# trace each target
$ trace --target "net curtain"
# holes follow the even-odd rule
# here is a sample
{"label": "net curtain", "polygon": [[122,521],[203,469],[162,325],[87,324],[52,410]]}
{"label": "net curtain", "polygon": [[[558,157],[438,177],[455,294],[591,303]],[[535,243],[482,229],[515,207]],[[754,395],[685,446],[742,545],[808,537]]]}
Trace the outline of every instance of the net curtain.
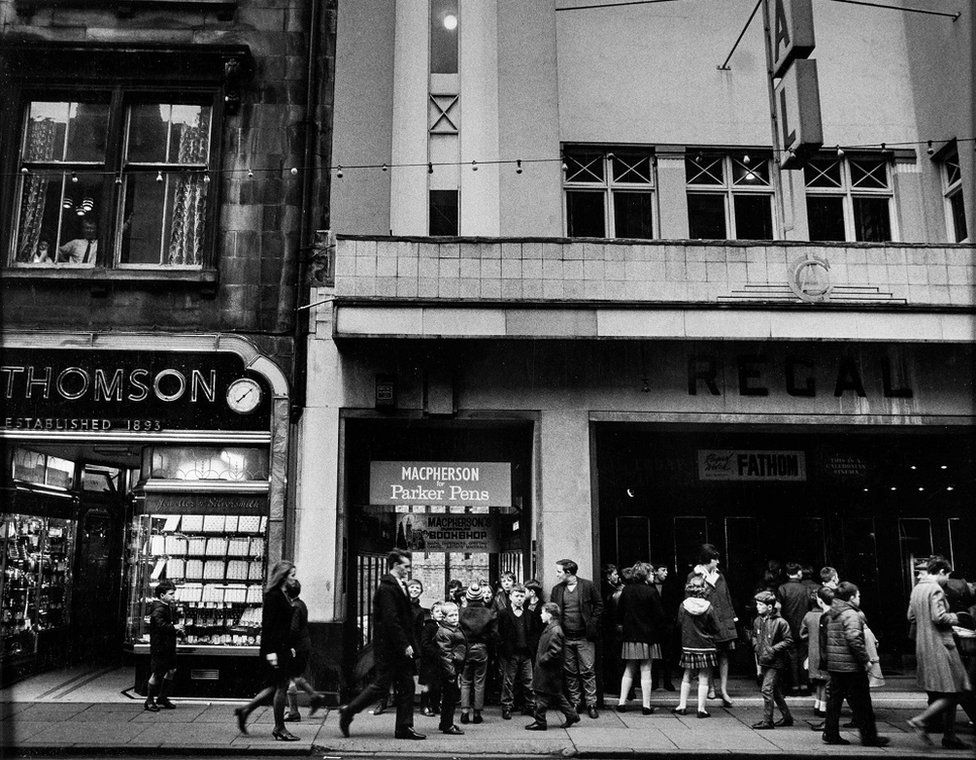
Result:
{"label": "net curtain", "polygon": [[[20,241],[16,258],[20,262],[29,261],[36,250],[40,239],[46,206],[47,192],[51,179],[33,172],[24,178],[20,232]],[[57,126],[53,120],[47,118],[32,121],[26,152],[25,160],[29,162],[51,160],[54,154]]]}

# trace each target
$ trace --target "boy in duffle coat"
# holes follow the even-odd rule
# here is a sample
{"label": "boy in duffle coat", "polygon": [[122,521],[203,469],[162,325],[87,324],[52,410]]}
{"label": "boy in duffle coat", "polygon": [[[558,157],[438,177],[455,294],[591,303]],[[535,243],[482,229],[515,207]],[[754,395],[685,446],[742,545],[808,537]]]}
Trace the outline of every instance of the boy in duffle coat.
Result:
{"label": "boy in duffle coat", "polygon": [[548,708],[554,707],[562,712],[566,721],[559,728],[568,728],[580,721],[579,715],[566,697],[563,691],[564,681],[564,645],[565,639],[559,620],[560,609],[557,603],[549,602],[544,605],[541,612],[542,623],[546,626],[540,635],[532,681],[535,706],[534,721],[526,726],[526,730],[537,731],[546,731],[548,727],[546,715]]}
{"label": "boy in duffle coat", "polygon": [[[794,722],[780,685],[784,671],[790,667],[793,639],[790,624],[779,615],[776,609],[776,597],[771,591],[762,591],[754,596],[758,614],[754,622],[753,637],[753,646],[760,671],[761,681],[761,692],[764,704],[763,720],[751,725],[754,730],[767,730],[779,726],[792,726]],[[774,723],[774,705],[780,709],[782,718]]]}

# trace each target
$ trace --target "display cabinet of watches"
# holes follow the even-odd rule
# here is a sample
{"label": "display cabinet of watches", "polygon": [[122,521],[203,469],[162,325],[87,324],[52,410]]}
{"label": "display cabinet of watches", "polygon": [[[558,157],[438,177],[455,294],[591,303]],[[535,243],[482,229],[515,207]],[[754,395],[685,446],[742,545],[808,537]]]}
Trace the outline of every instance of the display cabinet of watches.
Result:
{"label": "display cabinet of watches", "polygon": [[129,643],[136,647],[149,643],[148,609],[160,580],[167,579],[176,583],[177,620],[185,626],[181,645],[230,647],[257,646],[260,642],[260,611],[263,594],[267,517],[253,515],[144,515],[135,515],[129,534],[130,587],[127,632]]}

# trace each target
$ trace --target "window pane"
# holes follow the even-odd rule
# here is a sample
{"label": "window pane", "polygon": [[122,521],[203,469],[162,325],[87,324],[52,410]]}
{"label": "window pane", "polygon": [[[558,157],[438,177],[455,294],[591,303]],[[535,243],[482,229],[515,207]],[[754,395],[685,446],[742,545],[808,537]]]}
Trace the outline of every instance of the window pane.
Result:
{"label": "window pane", "polygon": [[457,0],[431,0],[430,11],[430,57],[431,73],[453,74],[458,72],[458,5]]}
{"label": "window pane", "polygon": [[157,181],[156,175],[149,173],[131,174],[126,177],[124,215],[121,227],[120,263],[162,266],[197,266],[202,264],[208,186],[201,175],[181,172],[164,174],[162,182]]}
{"label": "window pane", "polygon": [[206,165],[209,158],[210,136],[210,107],[197,105],[152,103],[132,105],[129,110],[129,130],[127,144],[127,161],[137,163],[175,163],[187,165]]}
{"label": "window pane", "polygon": [[606,237],[606,231],[604,207],[604,192],[567,191],[567,233],[569,237]]}
{"label": "window pane", "polygon": [[688,194],[689,234],[692,239],[727,239],[725,212],[725,196],[718,194],[695,194]]}
{"label": "window pane", "polygon": [[605,158],[602,152],[575,150],[577,151],[567,151],[565,157],[567,169],[565,178],[566,182],[604,182],[604,170]]}
{"label": "window pane", "polygon": [[94,265],[98,249],[99,222],[102,216],[103,177],[94,174],[34,171],[22,179],[17,248],[14,261],[23,264],[52,264],[56,262]]}
{"label": "window pane", "polygon": [[686,180],[688,184],[705,185],[724,185],[723,156],[697,154],[691,157],[687,157],[685,162],[686,170]]}
{"label": "window pane", "polygon": [[29,111],[27,131],[22,159],[27,162],[42,161],[104,162],[105,158],[109,107],[104,103],[83,103],[41,102],[31,102]]}
{"label": "window pane", "polygon": [[952,217],[951,221],[954,232],[954,242],[962,242],[968,238],[967,223],[965,215],[965,208],[963,200],[963,192],[960,190],[949,197],[949,204]]}
{"label": "window pane", "polygon": [[842,186],[841,165],[841,159],[811,159],[804,167],[805,183],[807,187],[817,187],[838,188]]}
{"label": "window pane", "polygon": [[751,156],[748,164],[744,158],[732,158],[733,184],[749,187],[769,186],[768,162],[764,159],[757,159]]}
{"label": "window pane", "polygon": [[889,203],[887,198],[877,198],[853,197],[853,205],[856,240],[867,242],[885,242],[891,240],[889,212]]}
{"label": "window pane", "polygon": [[873,159],[851,159],[850,166],[852,188],[867,188],[884,189],[888,188],[886,164],[885,160]]}
{"label": "window pane", "polygon": [[737,239],[750,240],[769,240],[773,239],[771,204],[771,195],[737,195],[733,196]]}
{"label": "window pane", "polygon": [[944,163],[946,178],[946,185],[950,186],[961,180],[961,173],[958,155],[954,154],[945,159]]}
{"label": "window pane", "polygon": [[807,211],[810,241],[842,241],[846,240],[843,209],[843,198],[828,196],[807,196]]}
{"label": "window pane", "polygon": [[653,195],[649,192],[613,192],[615,231],[615,238],[628,238],[649,239],[653,237],[652,213]]}
{"label": "window pane", "polygon": [[612,174],[614,182],[648,184],[652,182],[652,164],[650,154],[627,151],[615,152],[612,161]]}
{"label": "window pane", "polygon": [[458,236],[458,192],[454,190],[430,190],[429,195],[429,234],[433,236]]}

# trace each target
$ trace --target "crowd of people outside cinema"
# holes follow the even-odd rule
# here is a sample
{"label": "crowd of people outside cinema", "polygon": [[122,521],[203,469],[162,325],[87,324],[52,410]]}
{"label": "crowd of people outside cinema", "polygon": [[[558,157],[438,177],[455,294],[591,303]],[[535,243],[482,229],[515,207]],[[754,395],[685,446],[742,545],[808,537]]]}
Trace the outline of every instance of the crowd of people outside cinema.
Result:
{"label": "crowd of people outside cinema", "polygon": [[[517,713],[531,718],[525,730],[547,731],[547,713],[554,709],[562,714],[561,729],[575,726],[584,714],[596,721],[605,706],[601,688],[619,682],[615,711],[631,711],[631,690],[639,685],[641,714],[652,716],[651,693],[658,688],[677,693],[671,712],[686,716],[692,708],[699,719],[710,718],[709,700],[719,700],[725,709],[737,706],[728,689],[729,659],[738,646],[748,648],[764,710],[753,730],[800,727],[792,711],[808,707],[788,704],[784,695],[812,698],[812,726],[827,745],[849,744],[840,734],[841,709],[846,700],[863,745],[879,747],[889,743],[877,730],[870,689],[883,683],[876,640],[862,607],[860,590],[830,566],[818,571],[790,561],[783,570],[771,562],[740,621],[714,545],[702,545],[698,564],[682,579],[670,580],[668,566],[639,562],[628,568],[605,567],[603,593],[596,582],[582,577],[574,560],[558,560],[549,601],[537,579],[520,584],[513,573],[503,573],[496,589],[485,580],[451,581],[446,598],[427,609],[421,606],[422,580],[411,576],[412,554],[394,549],[373,598],[373,646],[375,665],[370,683],[338,711],[338,730],[349,737],[354,716],[371,705],[382,713],[391,695],[396,704],[395,737],[418,741],[427,737],[414,729],[415,699],[419,684],[421,714],[439,718],[438,730],[456,737],[487,721],[485,703],[498,702],[506,722]],[[932,744],[931,734],[941,733],[941,746],[951,749],[969,748],[955,733],[959,706],[972,724],[976,714],[973,686],[976,679],[976,587],[957,575],[943,556],[934,556],[915,563],[916,580],[905,619],[915,646],[918,685],[928,696],[928,708],[907,722],[923,743]],[[268,684],[248,705],[235,711],[238,727],[245,734],[247,718],[260,703],[273,701],[276,740],[295,741],[284,723],[299,719],[296,689],[308,691],[313,715],[325,702],[303,678],[310,650],[307,620],[294,565],[283,561],[274,568],[264,598],[261,650]],[[171,588],[163,582],[152,618],[153,677],[146,710],[175,709],[165,695],[176,664]]]}

